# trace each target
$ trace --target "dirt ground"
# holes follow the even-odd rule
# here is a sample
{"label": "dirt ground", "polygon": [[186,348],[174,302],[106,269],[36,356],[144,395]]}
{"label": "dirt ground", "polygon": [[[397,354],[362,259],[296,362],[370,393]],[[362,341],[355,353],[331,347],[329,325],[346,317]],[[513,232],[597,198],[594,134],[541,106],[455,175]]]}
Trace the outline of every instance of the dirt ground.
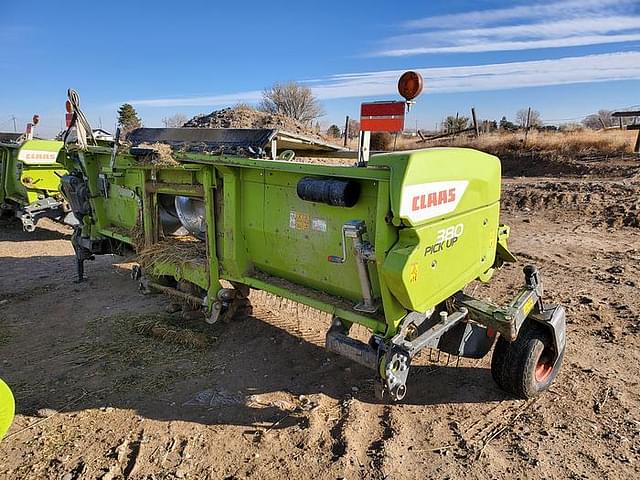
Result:
{"label": "dirt ground", "polygon": [[87,265],[88,283],[72,284],[74,268],[68,229],[47,222],[33,234],[23,233],[17,223],[4,221],[0,226],[0,375],[14,388],[18,413],[9,434],[0,444],[0,477],[4,479],[72,479],[278,478],[353,479],[477,478],[620,479],[640,478],[640,243],[638,163],[630,160],[607,175],[550,178],[528,177],[506,178],[503,185],[503,221],[512,226],[511,247],[522,263],[505,267],[488,285],[471,285],[468,290],[488,299],[504,300],[520,286],[522,265],[534,262],[542,271],[548,301],[568,307],[568,345],[563,370],[548,393],[531,401],[514,400],[501,392],[490,378],[489,359],[456,361],[425,352],[414,362],[404,403],[386,406],[375,401],[371,372],[322,349],[328,317],[261,293],[253,293],[254,315],[245,321],[212,327],[199,323],[180,323],[164,311],[169,301],[161,295],[143,296],[129,277],[129,265],[120,257],[102,257]]}

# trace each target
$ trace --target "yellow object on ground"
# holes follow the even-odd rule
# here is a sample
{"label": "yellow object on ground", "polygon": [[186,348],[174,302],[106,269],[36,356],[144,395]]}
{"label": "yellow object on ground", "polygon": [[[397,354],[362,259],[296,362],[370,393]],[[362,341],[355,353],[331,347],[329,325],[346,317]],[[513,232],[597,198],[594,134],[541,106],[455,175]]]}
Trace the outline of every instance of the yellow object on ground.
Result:
{"label": "yellow object on ground", "polygon": [[15,404],[13,395],[8,385],[0,378],[0,439],[2,439],[10,427],[13,421],[15,410]]}

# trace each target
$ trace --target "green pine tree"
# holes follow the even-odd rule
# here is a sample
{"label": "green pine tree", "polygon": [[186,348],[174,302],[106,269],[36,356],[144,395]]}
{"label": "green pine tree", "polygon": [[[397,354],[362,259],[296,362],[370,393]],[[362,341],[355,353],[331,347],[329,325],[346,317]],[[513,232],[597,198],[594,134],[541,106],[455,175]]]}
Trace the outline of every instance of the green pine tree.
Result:
{"label": "green pine tree", "polygon": [[327,135],[331,137],[338,138],[341,136],[341,132],[339,127],[335,124],[330,126],[327,130]]}
{"label": "green pine tree", "polygon": [[126,133],[142,126],[142,122],[135,109],[131,104],[125,103],[119,108],[118,113],[118,124],[120,127],[122,132]]}

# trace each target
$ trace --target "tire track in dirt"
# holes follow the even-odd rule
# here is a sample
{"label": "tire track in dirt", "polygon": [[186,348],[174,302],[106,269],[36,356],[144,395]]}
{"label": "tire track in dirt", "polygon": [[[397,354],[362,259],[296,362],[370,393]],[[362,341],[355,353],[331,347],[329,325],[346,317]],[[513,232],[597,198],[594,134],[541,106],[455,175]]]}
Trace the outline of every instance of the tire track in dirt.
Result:
{"label": "tire track in dirt", "polygon": [[336,462],[346,455],[348,445],[348,441],[345,435],[345,429],[346,429],[350,418],[353,401],[352,399],[342,400],[340,407],[340,414],[338,420],[330,430],[330,434],[333,441],[331,448],[332,456],[332,461]]}
{"label": "tire track in dirt", "polygon": [[371,458],[372,478],[379,479],[388,478],[385,474],[385,461],[387,454],[386,452],[387,442],[394,437],[396,432],[393,426],[392,419],[392,406],[387,405],[382,408],[382,412],[379,418],[379,433],[376,440],[370,443],[367,453]]}

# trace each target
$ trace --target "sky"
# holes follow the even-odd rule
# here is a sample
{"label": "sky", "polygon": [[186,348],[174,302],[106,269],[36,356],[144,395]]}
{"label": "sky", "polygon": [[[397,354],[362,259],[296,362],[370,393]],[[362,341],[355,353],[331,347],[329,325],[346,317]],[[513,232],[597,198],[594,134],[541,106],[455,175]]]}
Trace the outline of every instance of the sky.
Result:
{"label": "sky", "polygon": [[284,2],[279,0],[232,2],[198,1],[112,1],[104,3],[0,0],[0,131],[13,131],[13,116],[20,131],[35,112],[40,115],[39,135],[53,136],[63,127],[65,94],[70,86],[79,92],[82,107],[93,126],[113,131],[119,104],[132,103],[148,127],[162,126],[162,119],[179,112],[189,117],[242,102],[257,103],[263,89],[276,82],[297,81],[309,86],[321,101],[325,113],[320,125],[343,124],[345,115],[358,116],[361,101],[400,99],[395,88],[401,72],[411,69],[423,73],[425,89],[407,119],[408,126],[431,130],[448,114],[468,115],[473,106],[481,119],[514,118],[517,110],[529,106],[539,111],[544,122],[551,124],[576,121],[600,109],[621,109],[640,105],[640,0],[480,1],[417,2],[361,1]]}

